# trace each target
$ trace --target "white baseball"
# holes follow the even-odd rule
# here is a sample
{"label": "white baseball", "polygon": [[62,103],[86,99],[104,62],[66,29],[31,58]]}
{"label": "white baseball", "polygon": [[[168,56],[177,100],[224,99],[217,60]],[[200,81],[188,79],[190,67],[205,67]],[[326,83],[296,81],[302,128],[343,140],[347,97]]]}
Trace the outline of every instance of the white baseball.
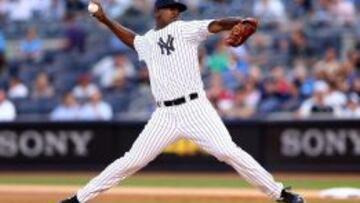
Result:
{"label": "white baseball", "polygon": [[97,12],[99,10],[99,6],[96,4],[92,2],[90,2],[88,6],[88,11],[93,14]]}

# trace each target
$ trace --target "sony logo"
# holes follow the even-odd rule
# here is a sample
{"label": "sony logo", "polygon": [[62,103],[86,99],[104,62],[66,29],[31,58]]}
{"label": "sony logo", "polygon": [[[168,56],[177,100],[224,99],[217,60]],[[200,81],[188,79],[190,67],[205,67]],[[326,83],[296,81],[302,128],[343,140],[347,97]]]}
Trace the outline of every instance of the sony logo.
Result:
{"label": "sony logo", "polygon": [[41,156],[51,157],[56,156],[66,156],[72,154],[79,157],[85,157],[88,153],[88,143],[92,140],[93,136],[92,131],[44,131],[29,130],[18,133],[11,131],[0,131],[0,157],[5,157],[9,158],[19,156],[17,155],[22,155],[29,158],[35,158]]}
{"label": "sony logo", "polygon": [[290,157],[296,157],[302,154],[310,157],[329,156],[335,156],[333,155],[343,156],[349,154],[355,156],[360,156],[360,134],[359,130],[353,129],[324,129],[326,130],[314,129],[301,130],[297,129],[286,129],[281,135],[280,141],[281,145],[281,152],[283,156]]}

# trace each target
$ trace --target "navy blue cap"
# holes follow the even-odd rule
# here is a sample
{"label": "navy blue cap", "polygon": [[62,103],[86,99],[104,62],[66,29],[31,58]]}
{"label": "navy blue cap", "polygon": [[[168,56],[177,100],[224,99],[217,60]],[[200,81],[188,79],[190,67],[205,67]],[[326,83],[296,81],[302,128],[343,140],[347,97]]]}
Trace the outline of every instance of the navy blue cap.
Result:
{"label": "navy blue cap", "polygon": [[181,12],[185,12],[183,11],[187,10],[187,6],[179,1],[180,0],[156,0],[155,4],[155,8],[157,9],[173,7],[177,7],[180,11]]}

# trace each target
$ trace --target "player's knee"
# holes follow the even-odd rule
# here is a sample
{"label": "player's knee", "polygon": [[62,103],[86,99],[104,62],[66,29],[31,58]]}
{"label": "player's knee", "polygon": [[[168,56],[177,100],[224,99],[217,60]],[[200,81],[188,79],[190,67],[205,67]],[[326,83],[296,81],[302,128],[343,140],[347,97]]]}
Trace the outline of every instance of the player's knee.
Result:
{"label": "player's knee", "polygon": [[233,160],[238,159],[237,156],[239,156],[241,154],[242,150],[241,148],[235,145],[234,145],[227,147],[223,149],[218,150],[217,157],[220,161],[227,162],[229,162]]}
{"label": "player's knee", "polygon": [[146,164],[137,162],[130,162],[130,164],[129,164],[125,167],[126,169],[126,171],[136,171],[146,166]]}
{"label": "player's knee", "polygon": [[216,154],[216,158],[220,161],[224,162],[228,162],[232,160],[234,156],[234,154],[232,150],[226,149],[220,149],[222,150],[218,150]]}
{"label": "player's knee", "polygon": [[149,161],[145,159],[143,157],[135,156],[131,155],[133,154],[127,153],[124,157],[119,160],[122,160],[122,166],[123,166],[125,171],[139,170],[147,165]]}

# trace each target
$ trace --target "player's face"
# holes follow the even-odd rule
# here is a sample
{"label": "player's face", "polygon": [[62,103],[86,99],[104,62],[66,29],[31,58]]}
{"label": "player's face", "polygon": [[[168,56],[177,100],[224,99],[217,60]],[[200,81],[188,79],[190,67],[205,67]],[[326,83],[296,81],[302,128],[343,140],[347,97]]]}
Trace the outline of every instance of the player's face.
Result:
{"label": "player's face", "polygon": [[154,14],[155,19],[156,23],[156,27],[158,28],[162,28],[166,26],[170,23],[177,19],[180,13],[178,9],[176,8],[163,8],[159,9],[155,9]]}

